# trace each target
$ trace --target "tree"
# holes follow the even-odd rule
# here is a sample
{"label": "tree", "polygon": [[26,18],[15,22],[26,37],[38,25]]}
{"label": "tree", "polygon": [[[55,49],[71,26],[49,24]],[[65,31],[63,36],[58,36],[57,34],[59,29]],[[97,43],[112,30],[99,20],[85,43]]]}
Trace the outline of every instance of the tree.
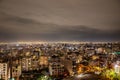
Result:
{"label": "tree", "polygon": [[40,75],[42,76],[39,76],[37,80],[52,80],[52,78],[48,76],[44,75]]}
{"label": "tree", "polygon": [[102,77],[103,76],[111,80],[120,80],[120,75],[117,75],[113,69],[109,69],[111,70],[106,70],[102,73]]}

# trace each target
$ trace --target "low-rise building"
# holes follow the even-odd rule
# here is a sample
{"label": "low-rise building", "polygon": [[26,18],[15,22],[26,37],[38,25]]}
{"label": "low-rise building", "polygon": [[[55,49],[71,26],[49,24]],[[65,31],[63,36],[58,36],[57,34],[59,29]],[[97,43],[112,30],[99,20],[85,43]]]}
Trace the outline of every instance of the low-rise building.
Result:
{"label": "low-rise building", "polygon": [[119,74],[120,74],[120,61],[117,61],[114,67],[115,72]]}
{"label": "low-rise building", "polygon": [[39,65],[42,67],[47,67],[48,65],[48,57],[46,56],[40,56],[39,61]]}

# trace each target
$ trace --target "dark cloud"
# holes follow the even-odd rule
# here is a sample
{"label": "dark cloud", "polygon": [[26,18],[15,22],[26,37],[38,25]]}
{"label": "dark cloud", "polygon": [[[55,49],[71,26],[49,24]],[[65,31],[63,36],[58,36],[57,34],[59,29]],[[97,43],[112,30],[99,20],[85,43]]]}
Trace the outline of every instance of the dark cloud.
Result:
{"label": "dark cloud", "polygon": [[35,1],[31,0],[24,0],[20,1],[14,0],[0,0],[0,41],[5,41],[28,40],[26,41],[33,40],[37,40],[56,41],[62,41],[60,40],[67,41],[71,41],[75,40],[80,41],[119,41],[120,39],[119,33],[120,31],[120,5],[119,0],[91,0],[93,1],[85,0],[63,0],[59,1],[53,0],[44,0],[46,1],[40,0]]}
{"label": "dark cloud", "polygon": [[[1,32],[0,30],[0,36],[2,40],[8,39],[9,40],[41,40],[45,41],[43,40],[50,41],[70,41],[74,40],[79,41],[116,41],[120,40],[120,36],[118,35],[120,31],[120,30],[119,30],[115,32],[110,33],[106,32],[96,29],[91,28],[84,26],[77,26],[75,29],[74,27],[66,28],[66,26],[63,27],[65,28],[58,28],[60,29],[56,28],[56,29],[53,33],[53,31],[46,32],[42,31],[39,33],[17,33],[17,34],[9,30],[10,31],[7,31],[4,29],[3,28]],[[48,27],[49,29],[49,26]]]}
{"label": "dark cloud", "polygon": [[77,26],[76,28],[72,27],[73,28],[65,28],[59,29],[57,33],[53,33],[55,34],[60,37],[57,37],[57,39],[58,39],[62,40],[60,39],[67,40],[75,40],[80,41],[78,40],[82,41],[80,40],[85,41],[98,41],[96,40],[100,41],[104,40],[102,41],[116,41],[117,39],[117,42],[120,38],[120,36],[118,35],[120,31],[120,30],[113,32],[107,32],[92,28],[84,26]]}

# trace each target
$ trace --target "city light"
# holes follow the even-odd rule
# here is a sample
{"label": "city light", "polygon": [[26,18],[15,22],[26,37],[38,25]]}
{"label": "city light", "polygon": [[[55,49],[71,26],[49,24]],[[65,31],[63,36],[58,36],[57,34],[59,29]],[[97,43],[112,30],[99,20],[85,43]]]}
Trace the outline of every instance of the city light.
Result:
{"label": "city light", "polygon": [[[112,79],[117,78],[119,79],[120,68],[119,63],[119,54],[118,54],[115,55],[110,53],[116,52],[119,53],[120,48],[118,48],[120,44],[112,43],[87,43],[75,42],[73,43],[69,42],[51,43],[46,43],[28,42],[27,44],[22,42],[17,45],[15,45],[19,43],[14,43],[2,45],[0,45],[0,57],[1,55],[0,62],[0,78],[6,80],[10,78],[10,79],[15,80],[25,79],[26,80],[30,78],[33,80],[46,80],[59,79],[61,80],[67,78],[85,78],[85,77],[89,78],[94,76],[95,77],[98,79],[99,77],[103,79],[100,80],[105,80],[102,78],[107,78]],[[110,44],[112,45],[112,49],[111,46],[107,46]]]}

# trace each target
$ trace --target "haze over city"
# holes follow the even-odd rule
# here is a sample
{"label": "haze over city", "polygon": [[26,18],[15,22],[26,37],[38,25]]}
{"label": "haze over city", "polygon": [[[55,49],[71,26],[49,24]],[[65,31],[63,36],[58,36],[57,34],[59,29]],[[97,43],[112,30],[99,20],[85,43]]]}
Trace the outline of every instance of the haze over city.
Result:
{"label": "haze over city", "polygon": [[38,41],[36,40],[47,41],[120,41],[120,35],[119,37],[120,27],[120,1],[118,0],[33,0],[0,0],[0,41],[21,41],[19,40],[28,41]]}
{"label": "haze over city", "polygon": [[120,0],[0,0],[0,80],[120,80]]}

